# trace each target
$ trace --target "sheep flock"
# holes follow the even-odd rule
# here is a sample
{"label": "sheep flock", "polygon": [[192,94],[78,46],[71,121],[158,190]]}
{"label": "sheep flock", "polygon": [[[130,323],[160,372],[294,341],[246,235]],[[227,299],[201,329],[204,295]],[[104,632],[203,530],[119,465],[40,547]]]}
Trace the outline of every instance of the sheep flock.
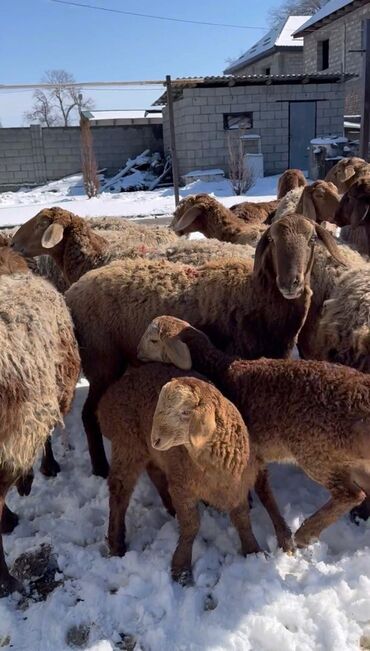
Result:
{"label": "sheep flock", "polygon": [[[53,430],[62,424],[70,409],[78,379],[82,373],[90,385],[82,414],[93,474],[107,480],[110,496],[106,530],[110,555],[123,557],[131,548],[126,529],[126,513],[139,476],[146,471],[170,517],[178,519],[178,536],[170,570],[172,579],[185,587],[193,583],[193,548],[200,530],[199,502],[227,513],[239,536],[242,556],[263,552],[255,534],[254,493],[258,496],[272,523],[278,548],[293,555],[296,549],[310,546],[330,524],[347,515],[354,523],[370,519],[370,165],[358,158],[340,160],[324,179],[308,185],[301,170],[288,170],[279,178],[278,199],[260,204],[246,202],[227,208],[211,195],[197,194],[181,199],[169,226],[142,225],[120,218],[83,219],[59,207],[45,208],[17,229],[0,232],[0,597],[25,590],[8,568],[2,539],[18,525],[18,517],[5,502],[12,486],[23,496],[31,491],[38,456],[43,476],[64,478],[52,445]],[[269,482],[269,463],[296,464],[310,478],[328,491],[328,501],[291,532]],[[111,465],[105,453],[104,438],[111,442]],[[187,239],[191,232],[203,233],[205,240]],[[291,359],[295,347],[301,359]]]}

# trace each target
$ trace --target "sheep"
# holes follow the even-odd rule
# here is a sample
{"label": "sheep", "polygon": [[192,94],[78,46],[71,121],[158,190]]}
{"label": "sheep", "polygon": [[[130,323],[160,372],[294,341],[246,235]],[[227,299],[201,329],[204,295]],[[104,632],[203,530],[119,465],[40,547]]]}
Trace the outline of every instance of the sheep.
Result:
{"label": "sheep", "polygon": [[[1,534],[12,528],[4,528],[4,514],[8,524],[15,526],[17,517],[5,507],[5,498],[11,486],[17,483],[22,492],[28,492],[22,479],[32,467],[36,457],[47,441],[51,430],[59,423],[70,408],[80,368],[79,354],[70,315],[62,297],[47,281],[22,270],[22,273],[2,275],[0,281],[0,339],[1,343],[0,354],[0,516],[1,520],[0,539],[0,592],[2,596],[20,588],[19,582],[10,575],[5,560]],[[9,256],[17,256],[14,252],[9,251]]]}
{"label": "sheep", "polygon": [[230,211],[240,219],[244,220],[247,224],[256,223],[264,223],[269,224],[271,221],[279,204],[279,200],[272,200],[267,202],[248,202],[248,201],[235,204],[230,207]]}
{"label": "sheep", "polygon": [[350,232],[346,234],[346,240],[350,242],[364,254],[370,255],[370,164],[369,167],[369,174],[352,183],[350,187],[343,196],[336,212],[333,220],[338,227],[349,227]]}
{"label": "sheep", "polygon": [[[93,230],[85,220],[73,214],[58,207],[42,210],[34,217],[19,228],[12,239],[12,246],[26,256],[38,256],[48,252],[63,271],[65,280],[70,284],[74,282],[86,271],[103,265],[114,259],[120,258],[124,242],[124,247],[135,244],[158,245],[161,231],[164,235],[163,242],[167,244],[177,241],[177,237],[167,229],[158,227],[153,231],[148,227],[141,226],[141,230],[132,237],[122,232],[122,240],[118,233],[115,245],[111,244],[103,237]],[[148,242],[146,238],[146,231],[148,231]]]}
{"label": "sheep", "polygon": [[249,224],[245,223],[236,213],[224,206],[213,197],[205,194],[198,194],[189,196],[180,202],[174,214],[170,227],[179,235],[183,235],[193,232],[198,231],[209,238],[213,237],[220,240],[234,243],[256,245],[261,236],[267,228],[257,220]]}
{"label": "sheep", "polygon": [[307,182],[304,175],[302,171],[298,169],[287,169],[280,177],[278,183],[278,188],[277,199],[280,200],[290,191],[297,188],[306,186]]}
{"label": "sheep", "polygon": [[[314,514],[304,521],[294,535],[295,546],[303,548],[320,535],[323,530],[352,508],[361,504],[370,491],[370,376],[344,366],[314,361],[265,359],[250,361],[228,356],[213,346],[207,336],[184,321],[163,315],[151,322],[139,343],[138,356],[142,361],[154,361],[169,362],[186,371],[192,368],[208,377],[239,410],[247,425],[252,449],[264,464],[274,462],[298,464],[309,477],[329,490],[332,498]],[[260,498],[266,507],[277,529],[282,526],[281,517],[275,511],[276,504],[271,509],[260,485],[267,482],[266,470],[261,470],[255,484],[260,487]]]}
{"label": "sheep", "polygon": [[352,157],[350,158],[345,158],[340,160],[330,169],[325,178],[325,181],[332,182],[337,187],[340,194],[345,193],[351,186],[355,182],[362,176],[370,174],[370,164],[363,159],[358,157]]}
{"label": "sheep", "polygon": [[[272,357],[284,357],[290,354],[307,313],[311,297],[309,278],[316,236],[323,240],[333,256],[340,258],[334,239],[321,227],[304,218],[292,215],[271,226],[261,240],[256,250],[253,272],[251,260],[228,259],[211,262],[197,268],[163,261],[135,260],[120,261],[87,273],[66,292],[66,300],[72,314],[80,346],[83,370],[90,385],[82,416],[89,447],[94,473],[106,477],[109,471],[95,414],[97,403],[108,384],[120,377],[128,361],[135,359],[138,341],[151,319],[165,312],[184,318],[191,318],[195,324],[208,332],[214,342],[224,349],[253,358],[265,355]],[[295,254],[295,263],[287,263],[287,254]]]}
{"label": "sheep", "polygon": [[258,463],[250,452],[247,428],[235,406],[225,398],[215,387],[199,378],[161,364],[151,364],[128,370],[116,383],[109,387],[99,403],[98,416],[103,435],[112,441],[112,463],[109,475],[110,509],[108,540],[111,553],[122,556],[126,553],[125,516],[129,501],[140,473],[147,468],[150,477],[158,488],[164,504],[172,515],[177,514],[180,536],[172,561],[172,578],[185,586],[192,582],[191,560],[193,543],[199,528],[198,502],[202,500],[219,509],[227,511],[240,536],[243,555],[260,551],[249,521],[248,490],[253,487],[258,470]]}
{"label": "sheep", "polygon": [[293,212],[299,213],[319,223],[326,221],[332,222],[340,201],[340,197],[334,184],[323,181],[316,181],[310,185],[298,187],[287,193],[281,200],[272,221],[276,221],[286,214]]}

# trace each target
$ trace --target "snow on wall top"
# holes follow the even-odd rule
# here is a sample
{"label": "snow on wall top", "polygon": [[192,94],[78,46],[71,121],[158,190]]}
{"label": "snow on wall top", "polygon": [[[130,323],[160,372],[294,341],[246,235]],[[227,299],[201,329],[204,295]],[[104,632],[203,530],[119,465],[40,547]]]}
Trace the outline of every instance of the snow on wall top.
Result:
{"label": "snow on wall top", "polygon": [[[89,119],[97,121],[102,120],[109,120],[132,119],[144,118],[159,117],[163,117],[161,112],[141,109],[143,110],[89,110],[88,115]],[[83,112],[86,114],[88,112]]]}
{"label": "snow on wall top", "polygon": [[239,58],[230,64],[224,71],[225,74],[229,73],[254,59],[259,58],[269,51],[274,47],[303,47],[303,39],[297,38],[293,38],[293,33],[308,20],[308,16],[290,16],[277,27],[273,28]]}
{"label": "snow on wall top", "polygon": [[[328,0],[330,1],[326,4],[312,16],[301,26],[297,26],[297,27],[293,35],[296,34],[300,34],[306,29],[311,27],[315,24],[328,16],[332,13],[337,11],[348,5],[352,4],[353,0]],[[294,39],[298,41],[298,38]]]}

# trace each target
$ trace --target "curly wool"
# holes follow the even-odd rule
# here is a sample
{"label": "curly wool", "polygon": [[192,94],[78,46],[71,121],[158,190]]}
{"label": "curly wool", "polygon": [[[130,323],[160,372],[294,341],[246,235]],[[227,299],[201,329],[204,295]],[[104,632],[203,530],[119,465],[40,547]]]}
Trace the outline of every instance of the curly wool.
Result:
{"label": "curly wool", "polygon": [[71,404],[79,371],[79,357],[70,316],[62,298],[47,282],[29,273],[1,276],[0,285],[0,433],[0,467],[14,475],[30,468],[53,428],[59,423]]}

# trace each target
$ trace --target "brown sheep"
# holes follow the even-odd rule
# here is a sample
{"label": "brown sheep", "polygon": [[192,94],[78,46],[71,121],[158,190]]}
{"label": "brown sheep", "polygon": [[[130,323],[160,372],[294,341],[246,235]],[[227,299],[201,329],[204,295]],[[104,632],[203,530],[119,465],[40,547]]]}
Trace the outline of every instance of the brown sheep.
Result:
{"label": "brown sheep", "polygon": [[288,192],[296,188],[301,187],[305,187],[307,183],[306,179],[302,171],[298,169],[287,169],[280,177],[278,183],[278,188],[277,199],[279,200],[283,198]]}
{"label": "brown sheep", "polygon": [[358,180],[361,176],[370,174],[370,164],[363,159],[358,157],[353,157],[349,158],[345,158],[340,160],[330,169],[324,180],[334,183],[338,189],[339,193],[343,194],[350,188],[352,184]]}
{"label": "brown sheep", "polygon": [[[11,246],[27,257],[39,256],[48,253],[63,272],[66,281],[70,284],[74,282],[87,271],[101,266],[121,257],[127,247],[133,244],[131,233],[116,242],[116,246],[111,245],[109,241],[92,228],[86,220],[58,207],[42,210],[34,217],[20,227],[13,237]],[[138,236],[134,235],[137,244],[142,243],[147,244],[145,237],[145,228],[148,233],[149,245],[158,244],[158,234],[152,235],[150,227],[142,227]],[[164,243],[169,244],[177,241],[175,234],[163,227]],[[155,227],[158,231],[161,227]]]}
{"label": "brown sheep", "polygon": [[178,369],[160,364],[151,364],[130,370],[108,389],[99,403],[98,416],[103,433],[112,442],[112,463],[109,475],[110,511],[108,540],[111,553],[123,556],[126,551],[125,513],[140,473],[145,469],[157,487],[167,509],[178,518],[180,536],[172,561],[172,578],[184,585],[192,582],[191,562],[193,542],[199,530],[198,502],[202,500],[223,511],[227,511],[240,536],[243,555],[261,551],[252,531],[249,518],[248,491],[253,487],[258,470],[257,463],[249,449],[249,441],[247,429],[237,409],[214,386],[195,377],[187,377]]}
{"label": "brown sheep", "polygon": [[310,185],[298,187],[287,193],[281,200],[275,214],[273,221],[277,220],[289,213],[294,212],[301,214],[308,218],[321,223],[325,221],[333,222],[335,213],[339,205],[340,199],[337,189],[334,184],[324,181],[316,181]]}
{"label": "brown sheep", "polygon": [[333,220],[337,226],[342,228],[348,226],[351,228],[351,235],[347,233],[346,240],[352,242],[357,236],[358,231],[363,232],[366,238],[366,249],[362,246],[360,252],[370,255],[370,172],[369,175],[361,178],[353,183],[343,196],[338,207]]}
{"label": "brown sheep", "polygon": [[260,237],[267,228],[256,220],[253,223],[247,224],[234,212],[224,206],[213,197],[206,194],[196,194],[188,197],[182,200],[175,211],[170,227],[179,235],[184,235],[193,232],[201,232],[206,238],[215,238],[223,241],[235,243],[256,245]]}
{"label": "brown sheep", "polygon": [[230,211],[234,213],[239,218],[248,224],[257,223],[261,223],[270,224],[279,204],[279,200],[273,200],[266,202],[242,202],[231,206]]}
{"label": "brown sheep", "polygon": [[83,409],[83,420],[88,440],[94,474],[107,476],[108,467],[95,414],[97,403],[107,386],[121,375],[128,361],[135,359],[137,344],[149,322],[155,317],[166,312],[182,318],[190,318],[196,325],[209,333],[213,341],[223,348],[252,359],[264,355],[272,357],[285,357],[290,354],[306,316],[312,294],[309,282],[316,236],[322,240],[334,257],[340,259],[335,242],[325,230],[308,220],[293,215],[272,225],[260,241],[256,251],[254,269],[249,261],[230,259],[211,262],[197,268],[163,261],[125,260],[87,273],[66,292],[66,301],[71,310],[80,346],[84,373],[90,383],[89,394]]}
{"label": "brown sheep", "polygon": [[[1,534],[11,530],[16,525],[17,517],[5,507],[5,498],[10,488],[16,483],[21,492],[27,493],[27,485],[23,480],[33,465],[37,455],[47,442],[50,432],[63,418],[70,408],[80,368],[79,356],[70,315],[62,297],[49,283],[29,272],[1,275],[0,282],[0,440],[0,596],[20,588],[19,582],[10,575],[5,560]],[[14,252],[9,254],[16,257]]]}
{"label": "brown sheep", "polygon": [[[226,355],[213,346],[204,333],[173,317],[158,317],[150,324],[138,347],[138,357],[144,361],[152,360],[172,363],[184,370],[192,368],[208,377],[239,409],[247,425],[252,448],[265,464],[273,462],[298,464],[309,477],[323,486],[331,493],[330,501],[303,522],[294,536],[295,544],[302,548],[319,536],[322,531],[352,508],[362,503],[366,495],[370,495],[370,377],[347,367],[314,361],[265,359],[248,361]],[[281,517],[278,513],[277,527],[281,526]],[[275,520],[274,506],[269,515]],[[257,486],[261,478],[263,471],[257,479]]]}

